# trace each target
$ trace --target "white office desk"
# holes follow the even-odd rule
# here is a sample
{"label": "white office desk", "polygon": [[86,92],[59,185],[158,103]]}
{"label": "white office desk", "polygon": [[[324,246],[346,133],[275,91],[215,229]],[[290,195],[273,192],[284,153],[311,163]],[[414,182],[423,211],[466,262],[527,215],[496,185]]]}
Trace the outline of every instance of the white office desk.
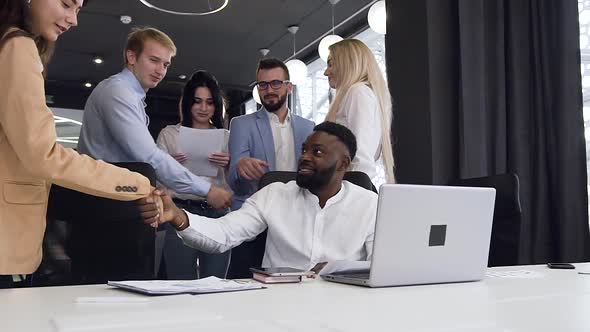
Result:
{"label": "white office desk", "polygon": [[[141,321],[151,327],[120,328],[101,331],[252,331],[422,331],[476,331],[480,332],[497,331],[509,332],[526,331],[590,331],[590,275],[579,275],[578,270],[590,271],[590,264],[576,264],[577,270],[551,270],[543,266],[527,266],[491,269],[492,271],[531,270],[539,272],[542,277],[529,279],[501,278],[488,278],[480,282],[372,289],[331,283],[320,280],[307,280],[299,284],[271,285],[268,289],[220,294],[148,297],[148,304],[76,304],[77,297],[100,296],[144,297],[102,285],[0,290],[0,331],[54,331],[51,319],[81,319],[80,331],[97,331],[92,327],[98,322]],[[170,326],[176,317],[187,317],[193,320],[185,325]],[[149,322],[157,322],[163,326],[155,327]]]}

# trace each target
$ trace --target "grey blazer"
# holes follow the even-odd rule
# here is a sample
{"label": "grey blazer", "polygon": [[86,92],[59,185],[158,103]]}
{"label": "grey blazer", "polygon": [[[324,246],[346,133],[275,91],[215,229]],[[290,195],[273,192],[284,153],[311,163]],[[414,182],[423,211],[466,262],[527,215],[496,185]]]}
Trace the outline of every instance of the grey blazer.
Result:
{"label": "grey blazer", "polygon": [[[234,200],[232,204],[232,210],[239,209],[245,200],[258,190],[258,181],[249,181],[241,178],[237,172],[236,165],[241,158],[250,157],[263,160],[269,163],[269,167],[266,171],[276,171],[276,164],[274,144],[268,113],[263,106],[260,110],[254,113],[233,118],[230,125],[229,150],[230,154],[229,179],[229,184],[234,192]],[[291,123],[293,128],[294,138],[294,153],[297,161],[301,155],[301,147],[305,140],[313,132],[314,122],[295,115],[291,114]]]}

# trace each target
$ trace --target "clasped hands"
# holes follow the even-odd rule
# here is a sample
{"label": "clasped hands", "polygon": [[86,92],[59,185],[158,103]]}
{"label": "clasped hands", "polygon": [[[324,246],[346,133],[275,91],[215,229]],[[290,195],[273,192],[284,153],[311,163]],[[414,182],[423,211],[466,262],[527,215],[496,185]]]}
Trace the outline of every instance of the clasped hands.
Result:
{"label": "clasped hands", "polygon": [[160,189],[156,189],[148,196],[137,201],[139,211],[144,223],[156,228],[161,224],[168,222],[170,222],[179,230],[187,224],[188,227],[188,219],[185,213],[174,204],[171,198],[167,193],[166,190]]}
{"label": "clasped hands", "polygon": [[[182,209],[177,208],[172,199],[165,189],[155,189],[148,196],[137,201],[140,214],[145,224],[148,224],[155,228],[159,225],[170,221],[177,229],[184,229],[188,224],[188,218]],[[230,207],[233,196],[232,192],[216,186],[211,186],[207,194],[207,200],[210,205],[217,209],[225,209]]]}

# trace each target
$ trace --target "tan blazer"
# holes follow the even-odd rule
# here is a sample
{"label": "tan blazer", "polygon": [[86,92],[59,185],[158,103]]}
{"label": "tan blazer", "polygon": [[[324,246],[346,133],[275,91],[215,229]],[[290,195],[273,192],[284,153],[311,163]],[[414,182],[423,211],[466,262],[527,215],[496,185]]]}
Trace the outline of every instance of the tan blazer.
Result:
{"label": "tan blazer", "polygon": [[[52,183],[88,194],[120,200],[134,200],[148,195],[150,191],[150,184],[148,179],[140,175],[79,154],[56,143],[55,126],[52,113],[45,104],[44,80],[42,74],[42,64],[33,40],[26,37],[15,37],[8,40],[0,51],[0,275],[17,274],[28,274],[36,271],[42,256],[42,242],[46,221],[46,212],[49,190]],[[132,191],[121,192],[123,186],[131,187]]]}

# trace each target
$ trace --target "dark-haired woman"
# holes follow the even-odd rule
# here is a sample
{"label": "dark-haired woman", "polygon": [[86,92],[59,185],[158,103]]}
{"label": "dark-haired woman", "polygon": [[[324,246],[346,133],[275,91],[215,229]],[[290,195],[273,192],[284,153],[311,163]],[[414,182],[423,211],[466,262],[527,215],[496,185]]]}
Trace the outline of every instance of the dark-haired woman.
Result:
{"label": "dark-haired woman", "polygon": [[[181,163],[185,162],[187,158],[185,154],[178,149],[177,142],[181,126],[198,129],[223,129],[223,102],[222,93],[216,78],[206,71],[196,71],[184,87],[180,105],[181,120],[179,124],[165,127],[158,136],[157,143],[160,148],[170,154]],[[209,254],[198,251],[183,245],[173,229],[168,228],[164,250],[166,269],[168,279],[187,279],[202,278],[210,276],[225,278],[229,261],[229,252],[221,254]],[[173,193],[175,203],[180,207],[192,213],[213,218],[217,218],[226,214],[227,210],[218,210],[208,205],[204,197]],[[219,167],[217,176],[207,178],[211,183],[225,189],[230,190],[226,180],[226,171],[230,159],[227,145],[229,135],[226,131],[223,150],[209,155],[209,162]]]}
{"label": "dark-haired woman", "polygon": [[[90,194],[120,200],[135,200],[149,195],[151,190],[149,180],[141,175],[81,155],[56,143],[55,126],[52,113],[45,104],[44,79],[44,69],[48,62],[55,42],[61,35],[77,25],[77,15],[83,4],[83,0],[0,0],[0,209],[0,288],[11,287],[17,282],[27,285],[31,284],[31,274],[38,268],[42,255],[42,241],[46,223],[46,210],[49,190],[52,183]],[[122,187],[133,188],[128,191],[121,191]]]}

